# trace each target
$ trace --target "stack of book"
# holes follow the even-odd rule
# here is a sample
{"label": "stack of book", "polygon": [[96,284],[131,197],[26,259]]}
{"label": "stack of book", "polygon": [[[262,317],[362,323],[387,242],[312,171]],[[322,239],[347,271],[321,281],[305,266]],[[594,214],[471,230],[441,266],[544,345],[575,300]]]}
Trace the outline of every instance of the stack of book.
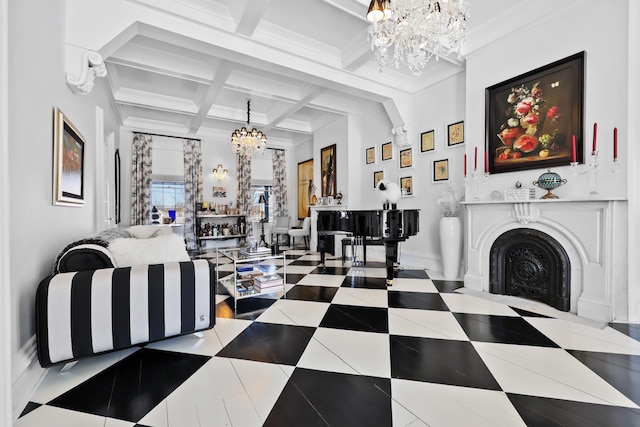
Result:
{"label": "stack of book", "polygon": [[258,276],[253,278],[253,285],[254,289],[258,292],[269,292],[273,291],[277,288],[282,287],[284,282],[281,276],[277,274],[271,274],[267,275]]}
{"label": "stack of book", "polygon": [[257,268],[252,267],[254,266],[251,266],[247,267],[238,267],[237,270],[238,279],[243,280],[249,280],[253,279],[258,276],[262,276],[264,273],[260,270]]}

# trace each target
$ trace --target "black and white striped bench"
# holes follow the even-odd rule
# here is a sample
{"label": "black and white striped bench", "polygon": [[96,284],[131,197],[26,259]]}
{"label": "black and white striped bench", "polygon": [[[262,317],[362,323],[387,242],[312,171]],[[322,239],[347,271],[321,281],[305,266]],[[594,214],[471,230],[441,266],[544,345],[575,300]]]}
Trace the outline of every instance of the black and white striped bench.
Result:
{"label": "black and white striped bench", "polygon": [[137,265],[132,267],[112,268],[55,274],[40,282],[36,296],[36,335],[39,361],[43,368],[61,362],[68,362],[84,356],[121,349],[179,335],[187,334],[212,328],[215,323],[215,266],[206,260],[197,260],[150,265]]}

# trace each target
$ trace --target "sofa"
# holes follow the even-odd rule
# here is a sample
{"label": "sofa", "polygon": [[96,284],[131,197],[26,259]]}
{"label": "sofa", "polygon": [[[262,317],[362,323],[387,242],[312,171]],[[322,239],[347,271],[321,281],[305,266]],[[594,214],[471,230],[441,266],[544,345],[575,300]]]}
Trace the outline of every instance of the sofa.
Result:
{"label": "sofa", "polygon": [[206,260],[191,260],[186,250],[183,238],[172,233],[169,226],[135,226],[127,229],[110,229],[68,244],[56,257],[52,273],[39,284],[36,294],[36,336],[38,357],[42,367],[75,360],[79,358],[209,329],[215,325],[215,266]]}

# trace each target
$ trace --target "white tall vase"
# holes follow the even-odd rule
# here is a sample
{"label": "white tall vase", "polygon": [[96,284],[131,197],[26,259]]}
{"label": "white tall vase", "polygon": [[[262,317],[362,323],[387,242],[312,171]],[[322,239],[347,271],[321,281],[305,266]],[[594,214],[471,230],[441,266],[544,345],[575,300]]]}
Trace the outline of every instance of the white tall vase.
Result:
{"label": "white tall vase", "polygon": [[458,217],[442,217],[440,221],[439,227],[444,277],[450,279],[454,279],[459,277],[459,270],[461,261],[463,237],[462,232],[462,220]]}

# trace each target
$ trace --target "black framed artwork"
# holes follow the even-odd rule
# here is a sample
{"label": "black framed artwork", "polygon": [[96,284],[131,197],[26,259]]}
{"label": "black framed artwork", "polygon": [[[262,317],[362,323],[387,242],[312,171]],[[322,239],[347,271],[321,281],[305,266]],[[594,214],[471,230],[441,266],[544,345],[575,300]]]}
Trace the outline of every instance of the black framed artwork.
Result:
{"label": "black framed artwork", "polygon": [[460,121],[460,122],[449,124],[447,128],[447,133],[448,137],[447,140],[447,144],[449,147],[465,143],[464,142],[464,121]]}
{"label": "black framed artwork", "polygon": [[432,151],[435,149],[434,130],[432,130],[425,132],[421,133],[420,142],[420,152],[422,153]]}
{"label": "black framed artwork", "polygon": [[583,131],[584,85],[584,51],[497,84],[486,89],[486,132],[485,139],[488,155],[490,173],[497,173],[568,165],[572,160],[572,136],[576,139],[576,162],[583,162]]}
{"label": "black framed artwork", "polygon": [[391,160],[393,157],[393,149],[392,142],[388,142],[381,145],[381,160],[384,161]]}

